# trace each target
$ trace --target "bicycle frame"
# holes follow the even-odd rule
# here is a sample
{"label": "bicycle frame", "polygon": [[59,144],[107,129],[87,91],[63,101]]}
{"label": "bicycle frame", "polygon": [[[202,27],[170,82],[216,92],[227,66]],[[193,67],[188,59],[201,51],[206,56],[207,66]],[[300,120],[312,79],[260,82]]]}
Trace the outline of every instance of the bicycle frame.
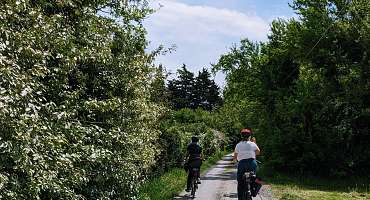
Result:
{"label": "bicycle frame", "polygon": [[245,172],[243,176],[244,186],[246,187],[244,191],[243,192],[243,200],[252,200],[251,188],[252,178],[256,176],[255,175],[254,172]]}
{"label": "bicycle frame", "polygon": [[197,181],[199,173],[199,169],[197,168],[192,168],[190,172],[188,173],[192,173],[191,186],[191,194],[192,198],[195,198],[195,193],[198,188],[198,184]]}

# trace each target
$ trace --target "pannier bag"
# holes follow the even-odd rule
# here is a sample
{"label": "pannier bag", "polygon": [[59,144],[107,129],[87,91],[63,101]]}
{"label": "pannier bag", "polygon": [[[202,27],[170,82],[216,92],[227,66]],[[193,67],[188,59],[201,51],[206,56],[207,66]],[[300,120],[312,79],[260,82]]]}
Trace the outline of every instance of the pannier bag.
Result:
{"label": "pannier bag", "polygon": [[252,181],[251,182],[251,193],[253,197],[256,197],[262,186],[262,182],[261,178],[257,177],[254,177]]}

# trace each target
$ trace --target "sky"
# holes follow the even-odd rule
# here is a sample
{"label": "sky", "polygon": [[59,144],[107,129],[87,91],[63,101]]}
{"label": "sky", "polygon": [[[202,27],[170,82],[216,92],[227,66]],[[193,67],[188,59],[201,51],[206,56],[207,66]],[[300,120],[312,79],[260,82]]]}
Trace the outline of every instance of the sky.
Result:
{"label": "sky", "polygon": [[[227,53],[231,47],[242,39],[247,38],[254,41],[266,41],[272,20],[278,18],[290,18],[294,16],[294,11],[290,8],[288,4],[292,0],[151,0],[149,5],[157,11],[151,15],[143,22],[148,32],[148,40],[150,41],[149,50],[154,49],[160,45],[164,45],[165,49],[176,45],[175,51],[158,57],[155,63],[164,65],[168,72],[175,74],[178,68],[185,64],[189,70],[196,73],[203,68],[211,68],[211,63],[216,63],[222,54]],[[221,88],[225,86],[224,74],[218,73],[215,77],[215,81]]]}

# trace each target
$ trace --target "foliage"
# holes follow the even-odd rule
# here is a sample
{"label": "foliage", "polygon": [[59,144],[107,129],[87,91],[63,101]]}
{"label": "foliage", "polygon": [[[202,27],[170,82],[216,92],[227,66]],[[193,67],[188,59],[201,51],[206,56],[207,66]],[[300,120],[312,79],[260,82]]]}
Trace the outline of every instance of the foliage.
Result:
{"label": "foliage", "polygon": [[357,199],[362,200],[370,198],[370,193],[369,177],[355,177],[357,176],[346,177],[345,179],[336,177],[330,179],[321,177],[309,176],[305,175],[301,176],[294,173],[275,173],[277,172],[270,173],[272,171],[263,167],[259,171],[260,176],[264,176],[264,181],[267,181],[270,185],[275,198],[280,199],[310,199],[314,200],[323,199],[342,200]]}
{"label": "foliage", "polygon": [[192,136],[198,136],[200,140],[200,144],[203,149],[203,153],[206,158],[213,155],[220,150],[223,150],[227,141],[223,133],[214,129],[212,123],[213,116],[210,112],[199,109],[195,110],[187,109],[182,109],[180,110],[170,112],[162,122],[161,129],[160,142],[162,151],[158,158],[158,162],[154,171],[161,173],[173,167],[180,167],[183,163],[186,153],[186,147],[190,142]]}
{"label": "foliage", "polygon": [[184,169],[180,168],[174,168],[161,175],[160,177],[156,177],[152,179],[148,182],[143,185],[140,189],[140,193],[139,198],[141,200],[169,200],[176,196],[179,192],[183,190],[186,183],[187,177],[187,175]]}
{"label": "foliage", "polygon": [[369,37],[370,31],[369,17],[370,5],[369,1],[335,1],[323,0],[317,1],[297,0],[291,5],[299,15],[300,19],[276,20],[271,24],[271,33],[267,42],[263,43],[254,43],[247,40],[242,40],[239,46],[233,47],[230,52],[222,56],[213,69],[225,71],[227,83],[224,94],[225,104],[221,110],[228,115],[229,120],[225,120],[226,126],[232,133],[233,127],[253,127],[268,165],[280,170],[336,176],[342,176],[355,173],[365,173],[370,165],[370,149],[367,145],[370,141],[369,129],[370,65],[368,54],[370,47]]}
{"label": "foliage", "polygon": [[194,96],[193,103],[195,108],[201,108],[205,110],[211,111],[215,109],[222,104],[222,100],[219,93],[219,88],[211,78],[211,74],[205,69],[201,70],[203,71],[199,71],[198,75],[195,79],[194,90]]}
{"label": "foliage", "polygon": [[153,55],[145,53],[147,42],[145,37],[146,33],[140,21],[150,12],[146,1],[76,0],[47,1],[39,0],[4,0],[0,6],[0,199],[135,199],[141,175],[146,173],[155,163],[158,148],[154,142],[159,137],[158,120],[162,108],[150,101],[151,96],[152,66]]}
{"label": "foliage", "polygon": [[160,66],[154,70],[156,71],[153,73],[153,80],[151,83],[151,93],[152,93],[151,97],[151,101],[167,107],[169,107],[169,95],[167,91],[166,84],[167,74],[165,70],[162,65],[158,65]]}
{"label": "foliage", "polygon": [[171,102],[173,108],[177,109],[186,108],[193,108],[193,101],[194,95],[193,91],[194,83],[194,74],[187,69],[185,65],[184,64],[180,70],[179,68],[177,72],[178,74],[178,80],[174,79],[175,80],[169,80],[167,86],[170,98],[170,102]]}
{"label": "foliage", "polygon": [[167,87],[169,94],[169,99],[172,106],[176,110],[184,108],[189,108],[194,109],[201,108],[210,111],[216,109],[222,102],[219,92],[219,88],[211,78],[211,74],[205,69],[199,71],[198,76],[194,78],[194,74],[187,69],[185,65],[183,65],[182,68],[177,71],[178,75],[178,79],[169,80]]}

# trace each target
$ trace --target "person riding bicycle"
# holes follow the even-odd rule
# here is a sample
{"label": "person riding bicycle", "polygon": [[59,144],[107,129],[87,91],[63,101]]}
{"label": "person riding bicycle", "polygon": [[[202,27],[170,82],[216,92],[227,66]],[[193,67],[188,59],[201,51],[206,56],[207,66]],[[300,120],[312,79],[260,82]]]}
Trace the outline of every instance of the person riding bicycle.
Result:
{"label": "person riding bicycle", "polygon": [[236,146],[233,159],[238,161],[237,174],[237,178],[238,184],[237,188],[238,192],[238,198],[239,200],[243,198],[242,193],[244,189],[243,180],[243,176],[245,172],[251,171],[255,173],[256,173],[257,168],[256,155],[260,155],[260,150],[256,143],[256,142],[255,138],[251,138],[253,132],[249,129],[242,129],[240,132],[242,139]]}
{"label": "person riding bicycle", "polygon": [[[198,137],[193,136],[191,139],[192,142],[187,146],[187,156],[186,154],[188,170],[187,185],[186,191],[188,192],[190,191],[192,174],[191,171],[194,168],[198,168],[199,170],[198,172],[200,171],[200,168],[202,164],[202,147],[198,144],[199,140]],[[199,179],[200,177],[199,172],[198,175],[198,184],[200,184],[200,180]]]}

